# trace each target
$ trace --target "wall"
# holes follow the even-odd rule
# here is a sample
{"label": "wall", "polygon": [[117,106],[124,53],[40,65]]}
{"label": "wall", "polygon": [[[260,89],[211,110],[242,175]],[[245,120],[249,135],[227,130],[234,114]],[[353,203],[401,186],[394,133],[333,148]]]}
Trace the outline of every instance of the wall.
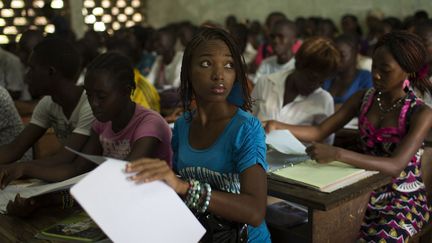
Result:
{"label": "wall", "polygon": [[413,13],[417,10],[422,9],[427,11],[432,15],[432,0],[147,0],[148,13],[147,13],[148,23],[156,27],[160,27],[168,23],[183,20],[189,20],[197,24],[204,22],[206,20],[211,20],[222,23],[227,15],[232,14],[236,15],[239,20],[251,19],[252,20],[257,19],[263,21],[268,13],[272,11],[283,11],[289,18],[294,19],[299,16],[303,16],[307,17],[313,15],[332,18],[338,24],[341,16],[346,13],[351,13],[357,15],[362,22],[366,14],[369,9],[379,9],[387,15],[392,15],[398,17],[404,17]]}

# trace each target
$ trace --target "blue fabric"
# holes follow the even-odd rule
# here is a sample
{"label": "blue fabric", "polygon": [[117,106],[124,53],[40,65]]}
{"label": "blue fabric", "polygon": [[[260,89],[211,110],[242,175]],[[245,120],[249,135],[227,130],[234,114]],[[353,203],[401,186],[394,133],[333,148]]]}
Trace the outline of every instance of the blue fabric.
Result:
{"label": "blue fabric", "polygon": [[[256,164],[261,165],[265,170],[269,169],[266,159],[265,133],[259,120],[250,114],[238,108],[238,111],[225,128],[223,132],[209,148],[200,150],[192,148],[189,143],[189,132],[190,124],[185,118],[186,113],[175,122],[172,141],[174,155],[173,162],[174,169],[185,179],[196,179],[202,182],[208,183],[216,190],[239,194],[240,192],[240,179],[239,174],[248,168]],[[261,225],[256,228],[249,226],[249,242],[271,242],[269,233],[264,221]]]}
{"label": "blue fabric", "polygon": [[[336,97],[332,97],[334,98],[334,103],[336,104],[340,104],[345,102],[355,93],[360,90],[367,89],[371,88],[373,86],[372,81],[372,77],[371,72],[370,72],[366,70],[359,70],[356,77],[355,78],[352,82],[351,86],[346,90],[343,96]],[[334,80],[325,80],[323,84],[323,89],[330,92],[330,89]]]}

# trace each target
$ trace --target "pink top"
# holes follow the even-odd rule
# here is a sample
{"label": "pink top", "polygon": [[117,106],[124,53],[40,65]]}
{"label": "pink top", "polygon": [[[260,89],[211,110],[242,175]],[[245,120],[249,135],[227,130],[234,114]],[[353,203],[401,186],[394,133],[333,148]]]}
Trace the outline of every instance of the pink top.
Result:
{"label": "pink top", "polygon": [[104,123],[95,120],[92,126],[93,130],[99,135],[99,140],[103,149],[103,156],[119,159],[125,159],[131,151],[134,143],[138,140],[145,137],[153,137],[159,140],[161,143],[152,156],[152,157],[161,159],[166,161],[171,165],[172,156],[171,143],[172,132],[165,120],[157,113],[151,110],[144,108],[137,104],[136,106],[134,115],[127,126],[116,134],[112,129],[111,121]]}

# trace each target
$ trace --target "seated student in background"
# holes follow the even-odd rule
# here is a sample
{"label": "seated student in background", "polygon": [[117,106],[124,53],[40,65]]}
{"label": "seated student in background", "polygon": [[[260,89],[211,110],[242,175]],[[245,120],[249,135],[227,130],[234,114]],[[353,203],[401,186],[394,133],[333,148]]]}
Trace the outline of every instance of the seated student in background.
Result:
{"label": "seated student in background", "polygon": [[178,88],[180,84],[180,74],[183,52],[181,51],[176,52],[175,50],[176,36],[174,30],[171,26],[167,26],[158,30],[157,31],[153,45],[155,45],[155,49],[158,55],[154,63],[148,76],[149,81],[157,88],[163,90],[171,88]]}
{"label": "seated student in background", "polygon": [[[14,103],[8,91],[4,88],[0,86],[0,146],[11,143],[19,134],[22,130],[23,126],[21,118],[18,113],[17,109],[15,108]],[[23,156],[20,160],[32,160],[32,151],[30,148]]]}
{"label": "seated student in background", "polygon": [[134,67],[134,74],[135,88],[131,95],[132,101],[144,107],[144,108],[151,109],[157,112],[160,112],[160,97],[155,87],[150,83],[148,79],[144,77],[136,67],[139,60],[141,51],[138,45],[136,38],[130,30],[123,29],[116,32],[114,36],[107,41],[107,47],[108,51],[114,51],[124,55],[131,59]]}
{"label": "seated student in background", "polygon": [[[108,52],[97,57],[88,67],[84,84],[92,111],[97,120],[93,123],[90,138],[82,149],[84,153],[104,156],[124,160],[134,160],[145,157],[166,161],[167,167],[171,165],[172,152],[171,147],[171,130],[168,125],[159,114],[134,103],[129,97],[135,87],[133,67],[129,59],[118,53]],[[48,181],[61,181],[86,172],[94,168],[95,164],[81,157],[77,157],[73,162],[60,163],[53,166],[46,166],[38,164],[27,164],[22,175],[27,177],[40,179]],[[26,216],[38,208],[46,206],[73,206],[73,200],[68,193],[58,192],[31,198],[25,199],[18,196],[14,202],[8,205],[8,213],[20,216]],[[1,186],[5,186],[12,180],[16,178],[0,173]],[[70,205],[64,205],[65,200]]]}
{"label": "seated student in background", "polygon": [[[295,55],[296,62],[294,71],[285,70],[266,76],[259,80],[252,93],[252,97],[256,102],[253,108],[253,114],[257,116],[261,121],[274,120],[282,123],[304,125],[317,125],[331,115],[334,111],[333,99],[329,93],[320,87],[324,81],[335,73],[340,62],[340,54],[331,41],[324,38],[319,37],[306,40]],[[328,142],[332,142],[330,137]]]}
{"label": "seated student in background", "polygon": [[307,148],[307,153],[319,163],[325,163],[336,160],[345,162],[354,166],[370,170],[376,170],[393,177],[391,183],[374,191],[371,195],[361,230],[360,237],[360,242],[380,242],[384,240],[388,242],[407,242],[409,238],[421,230],[424,225],[429,221],[430,211],[427,201],[425,189],[421,176],[420,161],[423,150],[423,141],[432,124],[432,110],[416,97],[413,91],[404,85],[405,80],[409,80],[414,87],[424,86],[430,89],[432,85],[425,79],[417,79],[417,74],[426,61],[426,50],[419,37],[407,32],[399,31],[386,34],[378,41],[373,57],[373,75],[374,87],[366,91],[359,91],[354,95],[333,115],[317,126],[296,126],[273,121],[266,122],[266,132],[275,129],[288,129],[301,140],[309,142],[320,141],[327,136],[341,128],[354,117],[359,116],[359,128],[363,153],[359,153],[328,145],[316,143]]}
{"label": "seated student in background", "polygon": [[[77,150],[81,149],[89,137],[91,124],[94,119],[84,89],[75,85],[79,73],[80,61],[80,57],[78,52],[72,44],[65,40],[57,39],[46,39],[35,46],[29,60],[29,69],[26,75],[26,80],[29,85],[30,93],[35,97],[43,97],[39,102],[35,108],[29,125],[12,141],[8,144],[0,146],[0,164],[10,164],[20,159],[28,149],[30,149],[45,133],[49,128],[53,128],[56,136],[62,145],[68,146]],[[40,165],[51,166],[57,163],[72,161],[75,155],[62,148],[58,153],[51,157],[35,160],[30,163]],[[0,167],[0,175],[11,174],[22,176],[22,170],[25,163],[17,163]]]}
{"label": "seated student in background", "polygon": [[[142,159],[127,165],[126,171],[138,173],[130,179],[140,182],[147,182],[155,180],[163,180],[180,195],[205,226],[209,223],[219,222],[227,228],[230,221],[249,225],[248,239],[241,242],[270,242],[270,236],[264,221],[267,194],[266,175],[267,164],[265,158],[266,154],[265,135],[260,122],[248,112],[251,106],[251,101],[247,88],[246,73],[239,49],[232,37],[223,30],[215,28],[202,28],[186,47],[182,66],[180,91],[185,112],[175,123],[172,143],[174,154],[173,165],[175,172],[162,160]],[[243,92],[243,104],[237,107],[226,100],[236,82]],[[204,238],[204,242],[217,242],[217,236],[208,233]],[[196,101],[196,110],[190,110],[190,104],[194,97]],[[182,176],[177,178],[176,173]]]}
{"label": "seated student in background", "polygon": [[283,19],[278,21],[274,24],[270,34],[270,41],[273,52],[274,55],[268,57],[262,61],[256,72],[253,82],[255,84],[262,76],[271,74],[277,72],[281,70],[287,70],[292,71],[295,67],[295,60],[294,56],[293,47],[296,42],[296,38],[297,34],[296,28],[296,24],[286,19]]}
{"label": "seated student in background", "polygon": [[361,70],[357,68],[357,56],[359,49],[358,37],[351,35],[343,34],[335,39],[336,48],[338,49],[341,54],[341,63],[335,76],[324,81],[323,88],[329,92],[333,97],[336,109],[336,110],[355,93],[360,90],[372,87],[372,77],[370,72],[365,70]]}

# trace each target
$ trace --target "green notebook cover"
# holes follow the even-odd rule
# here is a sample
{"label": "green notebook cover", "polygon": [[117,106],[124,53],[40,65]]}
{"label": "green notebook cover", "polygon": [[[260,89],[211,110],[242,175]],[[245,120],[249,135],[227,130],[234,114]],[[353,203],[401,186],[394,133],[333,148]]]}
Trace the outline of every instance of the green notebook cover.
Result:
{"label": "green notebook cover", "polygon": [[106,236],[103,232],[84,211],[77,214],[69,217],[41,231],[40,234],[44,236],[54,238],[52,239],[68,240],[78,242],[95,242],[100,240],[106,238]]}
{"label": "green notebook cover", "polygon": [[271,172],[269,175],[275,179],[306,186],[324,192],[330,192],[353,183],[359,180],[369,176],[377,172],[363,170],[365,169],[356,168],[344,163],[336,161],[326,164],[320,164],[312,160],[307,160],[303,162]]}

